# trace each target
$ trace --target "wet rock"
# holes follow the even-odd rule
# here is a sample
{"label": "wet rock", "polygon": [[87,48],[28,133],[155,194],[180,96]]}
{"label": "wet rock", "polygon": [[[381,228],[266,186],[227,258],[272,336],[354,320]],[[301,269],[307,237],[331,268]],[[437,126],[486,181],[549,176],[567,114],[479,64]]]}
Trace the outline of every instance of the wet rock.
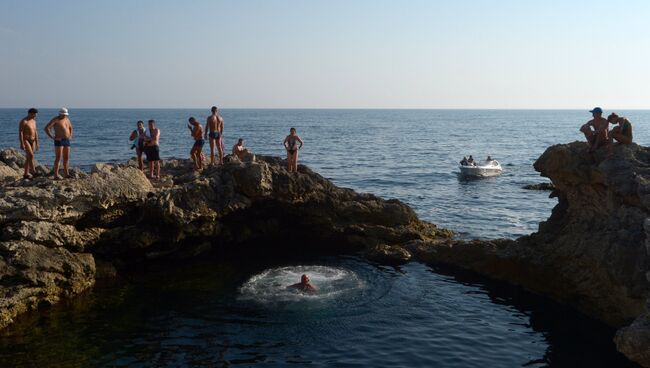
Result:
{"label": "wet rock", "polygon": [[403,247],[399,246],[382,244],[374,247],[365,252],[366,257],[374,261],[382,264],[393,265],[399,265],[407,263],[411,260],[412,256],[410,252]]}
{"label": "wet rock", "polygon": [[624,354],[630,359],[640,364],[645,367],[650,367],[650,315],[646,313],[636,319],[631,325],[630,325],[617,331],[615,338],[615,342],[618,350]]}
{"label": "wet rock", "polygon": [[529,184],[524,186],[521,188],[528,190],[534,190],[549,191],[553,191],[555,188],[553,184],[544,182],[545,183]]}

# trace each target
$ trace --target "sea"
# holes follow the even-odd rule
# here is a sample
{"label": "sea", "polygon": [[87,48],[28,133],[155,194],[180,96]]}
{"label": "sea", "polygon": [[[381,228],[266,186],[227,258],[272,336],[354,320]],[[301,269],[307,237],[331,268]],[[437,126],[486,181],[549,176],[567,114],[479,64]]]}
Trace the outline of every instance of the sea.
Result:
{"label": "sea", "polygon": [[[355,257],[326,257],[314,260],[204,260],[174,268],[153,265],[115,285],[99,287],[67,303],[21,319],[19,323],[0,333],[0,366],[114,367],[251,366],[429,367],[601,367],[634,367],[614,349],[612,329],[547,299],[472,275],[413,263],[397,268],[379,266]],[[535,231],[557,202],[547,191],[528,191],[522,186],[550,181],[535,171],[532,164],[550,146],[584,139],[578,128],[591,118],[587,110],[499,110],[223,109],[225,146],[228,152],[240,137],[254,154],[284,156],[283,141],[292,126],[305,143],[298,160],[340,186],[400,200],[411,206],[421,218],[454,231],[459,239],[515,238]],[[135,156],[128,138],[139,120],[155,119],[161,131],[160,150],[162,158],[188,158],[193,141],[186,126],[189,116],[205,122],[209,109],[69,109],[73,130],[71,165],[88,171],[95,162],[124,162]],[[458,162],[470,153],[477,160],[490,156],[502,163],[503,175],[472,181],[459,175]],[[0,109],[0,148],[18,147],[17,126],[27,109]],[[650,110],[615,110],[633,123],[635,142],[650,145]],[[41,131],[58,110],[41,108],[37,121],[42,144],[35,158],[50,167],[54,159],[53,144]],[[313,296],[288,293],[283,287],[306,271],[323,292]]]}

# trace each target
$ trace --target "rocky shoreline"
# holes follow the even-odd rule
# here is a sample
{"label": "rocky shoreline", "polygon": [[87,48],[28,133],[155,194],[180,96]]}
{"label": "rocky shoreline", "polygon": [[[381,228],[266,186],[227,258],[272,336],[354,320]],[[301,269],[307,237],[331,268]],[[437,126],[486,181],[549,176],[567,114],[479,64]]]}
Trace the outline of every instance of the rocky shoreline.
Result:
{"label": "rocky shoreline", "polygon": [[[0,224],[0,328],[8,326],[22,313],[74,296],[92,287],[98,279],[114,277],[138,264],[156,259],[181,259],[224,250],[257,252],[260,244],[273,244],[273,252],[300,252],[305,254],[360,253],[380,263],[397,264],[415,260],[434,265],[450,265],[520,286],[563,303],[619,329],[616,338],[617,348],[633,360],[650,367],[650,318],[646,307],[648,298],[648,260],[646,244],[650,226],[650,149],[634,145],[617,147],[613,158],[606,159],[605,153],[590,154],[583,142],[552,146],[535,162],[535,169],[552,181],[558,202],[549,219],[539,225],[539,231],[516,240],[464,241],[452,238],[452,232],[418,219],[412,209],[398,200],[387,200],[336,186],[303,165],[297,173],[288,173],[281,158],[248,155],[243,161],[233,159],[222,167],[208,169],[200,174],[193,172],[189,160],[166,160],[162,167],[165,177],[154,185],[133,165],[96,164],[91,173],[75,172],[75,179],[56,181],[41,176],[29,181],[20,179],[23,156],[15,150],[0,151]],[[289,230],[305,241],[299,245],[284,241]],[[44,174],[47,168],[36,168]]]}

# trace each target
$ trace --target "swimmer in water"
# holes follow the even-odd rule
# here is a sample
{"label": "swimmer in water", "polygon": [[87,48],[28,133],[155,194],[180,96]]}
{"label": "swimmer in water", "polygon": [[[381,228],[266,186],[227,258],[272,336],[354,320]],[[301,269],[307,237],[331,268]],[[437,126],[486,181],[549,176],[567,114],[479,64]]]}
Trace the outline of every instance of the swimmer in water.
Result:
{"label": "swimmer in water", "polygon": [[301,282],[289,286],[286,288],[294,288],[304,292],[312,293],[316,293],[317,289],[310,283],[310,281],[309,277],[305,274],[304,273],[301,277]]}

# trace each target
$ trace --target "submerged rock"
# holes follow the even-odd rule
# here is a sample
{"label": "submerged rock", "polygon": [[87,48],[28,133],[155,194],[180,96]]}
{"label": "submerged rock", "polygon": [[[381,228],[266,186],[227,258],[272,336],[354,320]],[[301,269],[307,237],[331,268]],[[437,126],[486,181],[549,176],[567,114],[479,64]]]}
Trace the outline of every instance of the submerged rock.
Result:
{"label": "submerged rock", "polygon": [[524,186],[521,188],[528,190],[530,190],[551,191],[555,189],[554,185],[552,183],[548,183],[544,182],[545,183],[529,184]]}
{"label": "submerged rock", "polygon": [[[179,259],[198,256],[215,249],[254,253],[272,245],[272,252],[299,252],[304,255],[338,252],[356,252],[382,244],[389,247],[416,239],[423,240],[449,236],[450,232],[419,220],[411,208],[396,200],[384,200],[375,196],[337,187],[305,166],[300,166],[298,174],[286,172],[286,163],[278,158],[250,155],[241,160],[229,160],[224,166],[208,168],[201,173],[193,172],[190,160],[166,160],[162,166],[163,179],[152,183],[136,167],[96,163],[89,174],[78,172],[76,178],[57,181],[44,178],[4,181],[0,198],[0,328],[7,326],[20,314],[44,304],[56,303],[59,299],[72,296],[92,286],[97,278],[111,279],[131,265],[159,258]],[[0,164],[20,175],[21,154],[14,150],[0,151]],[[390,248],[397,253],[403,253],[402,248]]]}

